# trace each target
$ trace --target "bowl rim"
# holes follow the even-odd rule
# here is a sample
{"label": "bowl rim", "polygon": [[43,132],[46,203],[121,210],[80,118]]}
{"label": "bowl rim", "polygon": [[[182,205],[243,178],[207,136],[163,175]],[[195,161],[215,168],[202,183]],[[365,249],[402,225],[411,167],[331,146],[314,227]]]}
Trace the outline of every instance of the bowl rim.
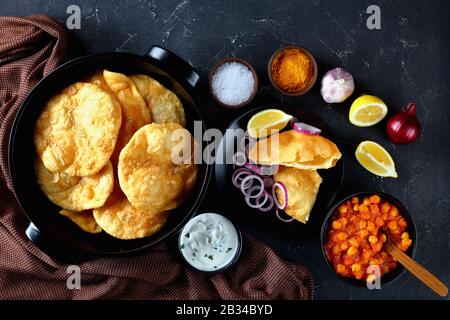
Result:
{"label": "bowl rim", "polygon": [[[361,191],[359,192],[353,193],[344,197],[332,206],[326,216],[323,222],[320,233],[320,244],[323,257],[329,269],[334,275],[336,277],[346,283],[355,287],[365,287],[366,282],[363,280],[358,280],[353,278],[341,276],[335,272],[328,258],[324,247],[325,239],[331,219],[334,215],[336,208],[344,202],[354,197],[358,197],[377,194],[381,197],[386,197],[389,202],[395,202],[396,206],[400,205],[401,214],[405,214],[409,219],[411,223],[408,227],[408,231],[413,231],[414,237],[410,257],[413,259],[416,253],[418,238],[416,225],[414,219],[409,210],[402,202],[392,195],[382,191]],[[381,285],[385,286],[392,283],[403,275],[406,270],[401,264],[398,264],[396,269],[401,268],[398,274],[384,282]],[[382,275],[381,279],[383,279]]]}
{"label": "bowl rim", "polygon": [[[269,79],[274,88],[283,94],[289,96],[300,96],[305,94],[309,92],[316,83],[318,76],[318,66],[317,62],[315,58],[309,50],[303,47],[294,45],[290,45],[288,46],[282,47],[275,51],[271,56],[267,65],[267,70]],[[313,76],[308,86],[303,89],[296,92],[288,92],[284,90],[277,85],[273,79],[271,69],[273,61],[277,55],[288,49],[298,49],[307,55],[310,60],[312,61],[313,65]]]}
{"label": "bowl rim", "polygon": [[[252,64],[246,60],[242,58],[238,57],[226,57],[216,62],[210,70],[208,74],[208,88],[210,95],[217,104],[223,107],[231,109],[237,109],[245,106],[249,104],[253,100],[257,93],[259,88],[259,79],[256,71]],[[249,69],[253,76],[254,80],[253,92],[249,98],[245,101],[241,103],[236,105],[232,105],[226,104],[220,101],[216,96],[213,91],[212,86],[212,80],[215,73],[220,66],[228,62],[238,62],[243,64]]]}
{"label": "bowl rim", "polygon": [[[239,259],[242,252],[243,244],[243,238],[242,233],[235,223],[226,216],[222,214],[215,212],[209,211],[199,213],[190,218],[186,224],[178,231],[178,235],[176,238],[177,247],[177,251],[184,265],[190,269],[196,272],[207,275],[212,275],[219,274],[224,272],[234,265]],[[180,246],[180,242],[184,232],[184,230],[190,221],[204,214],[214,214],[222,217],[229,221],[234,228],[237,234],[238,244],[236,252],[232,259],[228,263],[222,267],[215,270],[209,271],[197,269],[193,265],[189,263],[184,255]]]}

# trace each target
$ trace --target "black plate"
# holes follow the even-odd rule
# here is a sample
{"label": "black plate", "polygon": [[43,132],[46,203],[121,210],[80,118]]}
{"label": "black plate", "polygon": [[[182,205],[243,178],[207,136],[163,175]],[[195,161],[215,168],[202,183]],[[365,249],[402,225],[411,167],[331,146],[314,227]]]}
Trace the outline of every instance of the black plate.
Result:
{"label": "black plate", "polygon": [[[324,246],[329,228],[329,226],[336,209],[344,202],[353,197],[359,197],[360,199],[371,195],[379,195],[382,199],[386,200],[397,207],[401,216],[405,219],[408,225],[407,230],[413,243],[405,253],[412,258],[414,258],[417,246],[417,230],[412,216],[404,204],[394,197],[385,193],[377,191],[371,192],[370,190],[365,192],[360,192],[347,196],[335,204],[329,211],[321,229],[321,246],[323,255],[326,262],[331,271],[340,279],[348,284],[358,287],[366,287],[366,282],[363,280],[359,280],[352,278],[341,276],[335,272],[327,256]],[[401,265],[399,263],[395,269],[381,277],[381,284],[382,286],[392,282],[400,276],[406,269]]]}
{"label": "black plate", "polygon": [[[342,158],[338,161],[336,166],[330,169],[318,171],[323,179],[315,204],[313,208],[308,223],[304,224],[295,220],[289,223],[281,222],[272,211],[268,213],[263,213],[257,210],[249,208],[244,201],[244,197],[240,191],[234,187],[231,181],[233,166],[225,164],[225,159],[235,153],[233,140],[234,136],[231,130],[224,137],[220,143],[215,166],[215,174],[217,186],[221,196],[222,204],[233,218],[244,224],[251,224],[253,228],[260,232],[277,235],[276,237],[284,239],[296,239],[300,238],[318,236],[322,223],[329,208],[333,202],[343,181],[344,167]],[[271,105],[253,109],[241,116],[231,123],[228,129],[242,129],[245,131],[249,120],[253,115],[262,110],[267,109],[280,109],[296,117],[299,121],[307,123],[321,129],[323,136],[335,141],[328,127],[324,121],[317,116],[299,107],[293,106],[271,104]]]}
{"label": "black plate", "polygon": [[147,248],[161,241],[181,228],[196,211],[205,194],[210,175],[211,167],[203,163],[199,167],[199,172],[196,185],[188,199],[178,208],[171,213],[171,218],[161,231],[149,237],[135,240],[122,240],[111,237],[104,232],[97,234],[90,234],[82,231],[68,219],[58,214],[59,208],[48,200],[36,183],[33,166],[36,155],[33,139],[34,126],[44,104],[50,97],[62,89],[99,69],[106,69],[127,74],[143,73],[151,76],[176,93],[181,100],[185,109],[187,129],[193,133],[193,122],[203,120],[195,99],[195,88],[199,77],[186,62],[168,50],[154,46],[146,56],[115,52],[85,56],[71,61],[56,69],[36,86],[24,102],[16,117],[11,133],[9,147],[9,167],[17,197],[32,223],[27,230],[27,236],[44,251],[62,260],[71,260],[87,254],[117,254],[133,252]]}

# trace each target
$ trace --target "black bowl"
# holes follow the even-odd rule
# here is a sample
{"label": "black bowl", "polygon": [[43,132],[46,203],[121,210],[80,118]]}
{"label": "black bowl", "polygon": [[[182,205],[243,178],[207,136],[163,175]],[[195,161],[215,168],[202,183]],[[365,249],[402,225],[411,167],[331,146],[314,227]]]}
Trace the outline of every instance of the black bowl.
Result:
{"label": "black bowl", "polygon": [[36,156],[33,137],[35,123],[46,101],[53,95],[69,85],[100,69],[106,69],[127,74],[143,73],[153,77],[178,95],[185,109],[187,128],[192,133],[194,121],[203,121],[196,99],[196,86],[200,77],[184,60],[167,50],[154,45],[146,56],[115,52],[90,55],[78,58],[62,65],[42,80],[32,91],[22,105],[16,117],[11,133],[9,144],[9,168],[17,197],[31,222],[26,232],[28,237],[42,250],[60,260],[70,260],[97,255],[111,255],[134,252],[154,245],[180,229],[197,210],[206,191],[210,176],[211,167],[204,163],[200,164],[196,186],[183,204],[171,213],[171,218],[161,231],[149,237],[133,240],[122,240],[114,238],[103,232],[99,234],[90,234],[82,231],[68,219],[58,214],[59,208],[47,199],[37,184],[34,173],[33,162]]}
{"label": "black bowl", "polygon": [[[407,230],[413,243],[405,253],[412,258],[413,258],[415,254],[417,246],[417,230],[412,216],[407,209],[404,204],[394,197],[383,192],[374,191],[374,192],[366,191],[368,192],[359,192],[348,196],[338,202],[331,208],[326,217],[323,224],[320,235],[322,252],[326,262],[331,271],[340,279],[348,284],[358,287],[366,287],[366,281],[342,276],[336,273],[331,264],[327,256],[324,246],[331,221],[338,206],[353,197],[363,198],[372,195],[379,195],[382,199],[386,200],[397,207],[401,216],[407,221],[408,225]],[[381,285],[385,285],[397,279],[406,269],[399,263],[396,268],[381,277]]]}
{"label": "black bowl", "polygon": [[[329,207],[333,204],[343,180],[344,172],[343,157],[338,161],[335,167],[325,170],[318,170],[323,180],[308,222],[304,224],[295,220],[289,223],[278,220],[273,212],[263,213],[255,209],[248,207],[241,192],[232,185],[231,178],[233,171],[233,164],[226,164],[226,159],[230,159],[236,151],[237,138],[234,130],[242,129],[246,131],[248,121],[255,114],[265,109],[279,109],[295,117],[300,121],[310,124],[322,130],[322,135],[332,141],[337,142],[328,126],[320,117],[300,107],[284,104],[270,104],[249,111],[240,116],[229,125],[227,130],[219,145],[215,166],[215,175],[217,187],[221,196],[216,200],[221,201],[221,207],[238,223],[251,226],[251,228],[268,235],[272,235],[276,238],[288,241],[303,238],[310,238],[315,237],[320,233],[320,229]],[[283,130],[291,129],[288,127]]]}

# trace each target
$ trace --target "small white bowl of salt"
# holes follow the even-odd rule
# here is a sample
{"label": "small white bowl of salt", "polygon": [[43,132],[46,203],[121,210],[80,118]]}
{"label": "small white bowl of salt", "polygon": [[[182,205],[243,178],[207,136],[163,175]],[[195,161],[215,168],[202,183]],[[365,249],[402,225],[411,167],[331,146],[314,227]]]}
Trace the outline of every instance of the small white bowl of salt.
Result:
{"label": "small white bowl of salt", "polygon": [[213,66],[209,74],[209,90],[216,103],[224,107],[231,108],[239,108],[245,106],[253,99],[257,92],[258,88],[258,79],[256,71],[250,63],[240,58],[234,57],[229,57],[221,60]]}

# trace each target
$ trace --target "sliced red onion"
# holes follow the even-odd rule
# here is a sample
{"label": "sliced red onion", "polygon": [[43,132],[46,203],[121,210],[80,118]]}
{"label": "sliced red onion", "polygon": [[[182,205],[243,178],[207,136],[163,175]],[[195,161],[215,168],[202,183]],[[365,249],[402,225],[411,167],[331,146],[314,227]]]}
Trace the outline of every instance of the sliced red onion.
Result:
{"label": "sliced red onion", "polygon": [[232,182],[235,187],[240,189],[241,187],[242,180],[247,176],[253,173],[249,170],[245,168],[241,168],[236,170],[235,170],[232,175]]}
{"label": "sliced red onion", "polygon": [[[263,192],[261,195],[256,198],[245,197],[245,200],[248,206],[255,209],[259,209],[264,206],[265,202],[266,203],[270,196],[267,192]],[[255,201],[255,203],[252,203],[252,201]],[[253,187],[249,189],[256,188],[254,187]]]}
{"label": "sliced red onion", "polygon": [[[241,185],[241,192],[247,197],[251,198],[255,198],[261,195],[264,191],[264,183],[261,177],[257,176],[259,175],[250,174],[242,180]],[[250,191],[250,187],[254,185],[254,181],[258,181],[260,186],[256,185],[260,189],[257,194],[252,195],[252,192],[248,192]]]}
{"label": "sliced red onion", "polygon": [[291,217],[289,218],[291,219],[285,219],[280,216],[280,213],[278,208],[275,209],[275,213],[277,217],[277,218],[283,222],[288,223],[293,221],[295,219]]}
{"label": "sliced red onion", "polygon": [[267,212],[273,209],[274,205],[274,200],[272,196],[266,191],[264,189],[264,192],[267,196],[267,200],[269,201],[268,205],[264,207],[264,204],[267,202],[264,202],[263,206],[262,206],[258,209],[263,212]]}
{"label": "sliced red onion", "polygon": [[[283,183],[276,181],[278,182],[274,182],[272,189],[272,196],[273,196],[276,207],[282,210],[283,210],[287,207],[288,203],[288,194],[287,189]],[[280,204],[276,195],[276,189],[278,188],[282,191],[283,195],[284,202],[281,204]]]}
{"label": "sliced red onion", "polygon": [[259,166],[256,164],[251,162],[247,162],[244,166],[248,169],[249,169],[255,173],[261,175],[261,170],[260,166]]}
{"label": "sliced red onion", "polygon": [[306,134],[311,135],[319,135],[321,134],[321,130],[313,126],[309,125],[305,123],[299,122],[295,122],[292,127],[295,131]]}

